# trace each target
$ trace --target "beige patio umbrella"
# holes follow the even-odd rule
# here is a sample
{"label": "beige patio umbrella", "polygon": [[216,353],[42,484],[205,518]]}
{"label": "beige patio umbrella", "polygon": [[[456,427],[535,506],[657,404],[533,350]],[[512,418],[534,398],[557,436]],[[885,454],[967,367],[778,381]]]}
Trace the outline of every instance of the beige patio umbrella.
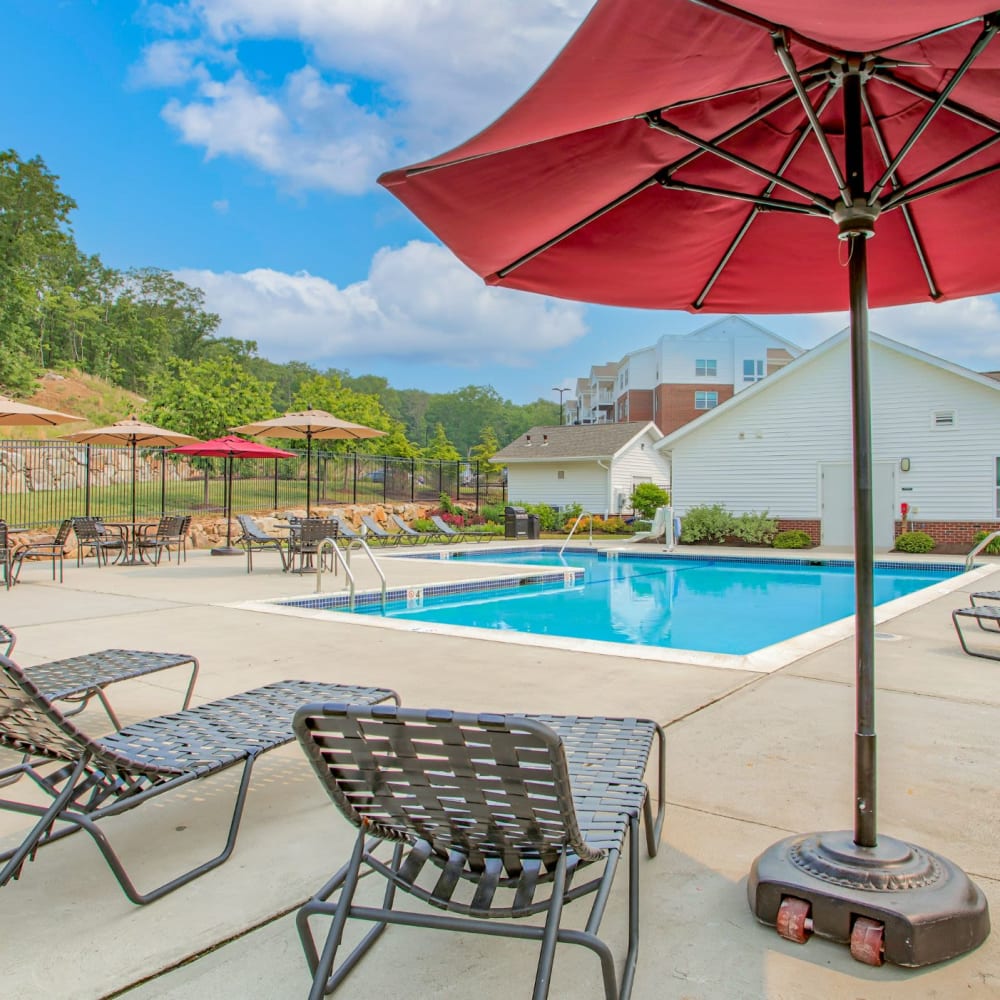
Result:
{"label": "beige patio umbrella", "polygon": [[131,462],[132,480],[131,503],[132,547],[127,562],[138,563],[135,541],[136,523],[136,482],[137,472],[136,451],[139,444],[148,447],[171,447],[198,442],[198,438],[152,425],[138,420],[134,415],[105,427],[75,431],[61,437],[85,444],[102,444],[107,445],[126,444],[131,446]]}
{"label": "beige patio umbrella", "polygon": [[0,425],[9,426],[53,426],[69,422],[85,420],[85,418],[15,400],[0,394]]}
{"label": "beige patio umbrella", "polygon": [[306,514],[310,514],[311,445],[312,438],[328,439],[355,440],[385,436],[386,432],[340,419],[326,411],[315,409],[308,409],[304,411],[287,413],[282,416],[233,428],[236,432],[254,436],[266,436],[284,438],[305,438],[307,442],[307,475],[306,479],[307,493]]}

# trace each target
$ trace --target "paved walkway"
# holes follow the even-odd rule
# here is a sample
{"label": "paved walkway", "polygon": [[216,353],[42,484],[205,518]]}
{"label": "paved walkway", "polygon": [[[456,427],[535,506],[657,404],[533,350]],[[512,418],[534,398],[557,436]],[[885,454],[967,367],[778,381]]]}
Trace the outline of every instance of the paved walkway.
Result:
{"label": "paved walkway", "polygon": [[[66,568],[65,584],[51,583],[46,565],[26,565],[20,586],[0,594],[0,620],[19,634],[14,658],[25,665],[112,646],[192,652],[202,660],[196,699],[208,700],[284,677],[375,684],[397,688],[406,704],[464,709],[652,716],[668,728],[667,819],[660,856],[642,864],[642,940],[634,997],[645,1000],[1000,998],[1000,934],[960,960],[917,971],[859,966],[844,948],[815,938],[799,948],[756,923],[746,903],[745,876],[756,854],[790,833],[852,826],[853,641],[838,638],[781,666],[737,669],[660,659],[650,660],[260,613],[244,603],[313,591],[313,578],[284,575],[265,552],[248,577],[243,560],[192,552],[186,565]],[[0,889],[3,995],[18,1000],[89,998],[299,998],[308,992],[308,979],[294,927],[294,910],[347,856],[354,834],[323,796],[295,745],[263,757],[256,770],[235,855],[224,866],[149,907],[137,908],[126,900],[89,838],[78,835],[42,851],[17,882]],[[948,612],[968,602],[961,590],[1000,589],[1000,561],[995,572],[880,624],[878,641],[879,829],[948,856],[975,879],[1000,914],[1000,664],[961,654]],[[345,996],[505,999],[529,995],[536,954],[527,944],[391,928],[341,992]],[[112,835],[144,884],[217,845],[236,776],[232,772],[116,819]],[[180,672],[121,684],[115,698],[124,722],[174,709],[183,689]],[[600,997],[595,960],[564,946],[557,955],[552,997]],[[385,560],[390,585],[451,578],[468,573],[459,564]],[[615,947],[623,937],[621,876],[605,924]],[[5,813],[0,816],[0,844],[18,843],[25,821]],[[363,586],[375,583],[370,570],[355,562]]]}

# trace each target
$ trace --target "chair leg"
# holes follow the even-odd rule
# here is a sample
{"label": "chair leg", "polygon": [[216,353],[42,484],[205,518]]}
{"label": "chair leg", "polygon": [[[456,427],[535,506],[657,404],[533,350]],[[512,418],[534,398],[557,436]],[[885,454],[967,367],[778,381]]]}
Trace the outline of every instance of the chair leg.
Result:
{"label": "chair leg", "polygon": [[545,1000],[548,996],[562,910],[566,884],[566,850],[560,854],[554,875],[553,886],[546,918],[532,996],[532,1000]]}

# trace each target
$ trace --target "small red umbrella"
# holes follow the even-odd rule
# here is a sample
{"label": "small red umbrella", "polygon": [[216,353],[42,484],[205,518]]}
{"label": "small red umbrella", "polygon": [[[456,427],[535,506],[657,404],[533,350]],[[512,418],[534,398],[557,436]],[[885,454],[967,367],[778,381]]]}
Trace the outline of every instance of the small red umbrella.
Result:
{"label": "small red umbrella", "polygon": [[233,555],[240,554],[242,550],[231,545],[232,471],[232,458],[285,458],[294,457],[293,453],[244,439],[234,435],[227,435],[219,438],[171,449],[171,453],[202,457],[222,457],[226,459],[226,487],[225,506],[226,528],[226,546],[213,548],[210,552],[214,555]]}

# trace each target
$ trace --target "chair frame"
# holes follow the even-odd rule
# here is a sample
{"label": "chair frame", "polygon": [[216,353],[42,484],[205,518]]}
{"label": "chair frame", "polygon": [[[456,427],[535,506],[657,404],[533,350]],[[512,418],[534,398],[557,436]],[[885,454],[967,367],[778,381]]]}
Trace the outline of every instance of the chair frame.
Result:
{"label": "chair frame", "polygon": [[438,541],[440,537],[438,532],[420,532],[413,529],[397,514],[389,514],[390,517],[397,526],[401,535],[408,539],[415,544],[422,542],[427,542]]}
{"label": "chair frame", "polygon": [[[321,543],[329,537],[335,544],[340,536],[337,522],[330,518],[304,518],[292,523],[289,541],[289,549],[287,571],[302,573],[314,568],[306,563],[318,552]],[[294,568],[295,555],[299,555],[299,569]],[[333,566],[338,566],[332,554]]]}
{"label": "chair frame", "polygon": [[[38,818],[18,847],[0,853],[0,887],[21,876],[24,865],[34,859],[37,850],[80,830],[89,832],[127,897],[137,905],[149,904],[225,862],[234,849],[254,763],[262,753],[293,741],[292,712],[305,701],[316,698],[372,703],[390,699],[398,703],[398,694],[389,689],[285,680],[170,715],[153,717],[97,739],[75,726],[33,683],[29,674],[5,656],[0,659],[0,746],[32,757],[0,772],[0,782],[25,775],[51,800],[49,805],[0,798],[0,808]],[[242,769],[225,845],[220,853],[145,893],[139,891],[98,821],[134,808],[149,799],[237,765]]]}
{"label": "chair frame", "polygon": [[12,572],[12,583],[18,583],[24,559],[35,556],[50,557],[52,562],[52,580],[56,579],[56,566],[58,562],[60,584],[64,581],[64,561],[66,553],[66,544],[73,529],[73,519],[65,519],[61,523],[52,541],[29,543],[25,544],[16,549],[11,556],[11,567],[7,574],[9,579]]}
{"label": "chair frame", "polygon": [[447,524],[440,515],[432,515],[430,519],[436,526],[441,534],[448,540],[455,542],[461,542],[489,540],[491,536],[483,532],[472,532],[461,530],[456,530],[452,526]]}
{"label": "chair frame", "polygon": [[0,565],[2,565],[4,585],[8,591],[12,585],[12,565],[13,547],[11,543],[8,527],[5,521],[0,520]]}
{"label": "chair frame", "polygon": [[[156,525],[148,524],[137,528],[138,533],[134,541],[134,547],[141,559],[159,565],[162,552],[166,550],[169,562],[172,558],[170,546],[176,546],[179,566],[183,555],[186,562],[186,547],[184,542],[186,534],[185,520],[190,521],[185,515],[163,515]],[[155,559],[151,554],[155,552]]]}
{"label": "chair frame", "polygon": [[251,515],[237,515],[237,520],[240,525],[242,533],[240,537],[236,539],[236,544],[240,545],[245,549],[247,556],[247,572],[251,573],[253,569],[253,550],[259,551],[270,549],[278,550],[283,571],[288,569],[289,563],[287,551],[289,547],[288,540],[269,535],[263,531]]}
{"label": "chair frame", "polygon": [[992,603],[976,605],[975,598],[988,601],[1000,599],[1000,593],[994,592],[981,592],[972,595],[972,607],[960,608],[952,611],[952,620],[962,648],[967,655],[1000,661],[1000,653],[994,653],[970,648],[960,625],[960,618],[972,618],[983,632],[1000,632],[1000,604]]}
{"label": "chair frame", "polygon": [[89,548],[96,559],[98,567],[108,566],[108,551],[116,551],[115,564],[127,558],[129,548],[127,535],[125,529],[119,526],[106,524],[101,517],[76,517],[71,519],[73,530],[77,538],[77,566],[81,566],[84,558],[84,548]]}
{"label": "chair frame", "polygon": [[[665,755],[663,729],[651,720],[509,715],[476,715],[437,710],[311,704],[296,712],[294,728],[303,750],[334,803],[358,831],[351,858],[299,911],[296,923],[313,982],[310,1000],[316,1000],[339,987],[389,923],[540,941],[533,999],[547,997],[557,943],[585,946],[598,955],[607,999],[630,996],[638,952],[639,823],[644,817],[648,855],[656,855],[664,817]],[[628,948],[619,982],[612,952],[598,934],[626,836],[629,842]],[[592,894],[594,898],[585,931],[559,927],[563,904]],[[353,900],[360,878],[375,873],[387,880],[382,906],[359,905]],[[351,918],[375,924],[335,970],[343,929]],[[644,774],[656,739],[659,810],[655,819]],[[398,889],[445,913],[394,909]],[[310,918],[321,915],[333,918],[321,951],[311,929]],[[509,924],[502,921],[545,913],[544,925]],[[572,878],[594,864],[600,873],[575,886]],[[390,858],[375,856],[383,845],[391,846]]]}

